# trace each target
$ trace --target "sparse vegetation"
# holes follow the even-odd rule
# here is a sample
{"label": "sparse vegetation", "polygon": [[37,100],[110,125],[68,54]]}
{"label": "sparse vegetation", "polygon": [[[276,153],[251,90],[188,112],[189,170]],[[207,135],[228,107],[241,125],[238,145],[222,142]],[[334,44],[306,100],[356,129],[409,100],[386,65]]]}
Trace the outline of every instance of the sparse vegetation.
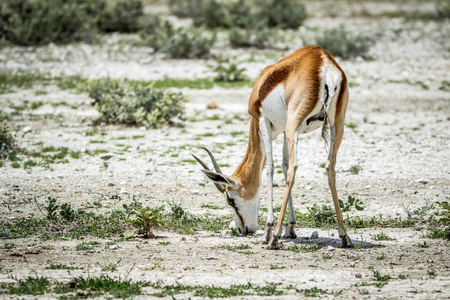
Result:
{"label": "sparse vegetation", "polygon": [[68,1],[60,0],[41,1],[25,0],[18,1],[10,0],[4,0],[0,6],[0,36],[13,43],[21,46],[42,45],[53,43],[66,43],[74,41],[94,41],[97,32],[110,32],[114,31],[125,32],[136,32],[141,26],[138,19],[143,15],[143,5],[141,0],[117,1],[114,6],[107,5],[107,1],[99,0],[93,2],[81,0]]}
{"label": "sparse vegetation", "polygon": [[362,170],[362,167],[359,165],[352,165],[349,169],[348,171],[351,173],[356,175],[357,174]]}
{"label": "sparse vegetation", "polygon": [[330,29],[324,31],[321,36],[317,37],[316,42],[318,45],[330,52],[333,56],[337,56],[346,59],[353,58],[358,56],[368,58],[370,48],[375,44],[375,40],[371,37],[365,34],[355,34],[351,32],[342,26]]}
{"label": "sparse vegetation", "polygon": [[447,0],[439,0],[436,5],[437,17],[440,18],[445,19],[449,19],[450,17],[450,2]]}
{"label": "sparse vegetation", "polygon": [[16,142],[14,136],[12,135],[11,128],[9,124],[6,120],[0,122],[0,159],[9,158],[15,156],[15,151],[17,148]]}
{"label": "sparse vegetation", "polygon": [[242,81],[246,79],[243,73],[247,69],[238,67],[237,63],[230,61],[230,59],[222,59],[217,61],[216,60],[216,65],[209,67],[217,74],[214,78],[214,81],[225,82],[229,82]]}
{"label": "sparse vegetation", "polygon": [[307,16],[305,6],[301,2],[290,0],[275,1],[277,0],[266,0],[262,1],[256,5],[243,0],[232,2],[221,2],[214,0],[189,0],[181,2],[172,0],[169,4],[171,11],[175,14],[182,17],[192,17],[195,25],[214,29],[219,28],[230,28],[234,27],[247,28],[258,26],[263,27],[276,27],[285,29],[290,28],[295,29],[302,25]]}
{"label": "sparse vegetation", "polygon": [[216,33],[208,34],[194,27],[186,28],[175,28],[168,20],[161,24],[159,20],[154,22],[156,23],[144,28],[140,33],[140,35],[146,45],[150,46],[157,52],[168,53],[173,58],[204,58],[208,56],[216,40]]}
{"label": "sparse vegetation", "polygon": [[371,235],[372,239],[376,241],[389,241],[396,240],[390,237],[386,234],[383,232],[379,232],[381,233],[373,234]]}
{"label": "sparse vegetation", "polygon": [[95,106],[99,112],[99,116],[95,123],[119,124],[138,125],[144,125],[148,127],[159,127],[172,123],[174,118],[181,117],[184,109],[184,104],[188,99],[180,92],[175,92],[171,90],[163,90],[155,89],[151,86],[145,86],[138,83],[108,79],[100,79],[88,81],[86,88],[89,94],[95,101]]}
{"label": "sparse vegetation", "polygon": [[164,223],[162,216],[162,207],[156,208],[144,207],[146,208],[142,208],[136,209],[132,212],[130,216],[126,221],[127,222],[137,229],[137,233],[141,235],[145,238],[155,238],[153,231],[163,225]]}
{"label": "sparse vegetation", "polygon": [[319,248],[319,246],[317,244],[313,243],[314,244],[300,245],[294,245],[286,247],[286,251],[290,251],[296,253],[308,253],[317,251]]}

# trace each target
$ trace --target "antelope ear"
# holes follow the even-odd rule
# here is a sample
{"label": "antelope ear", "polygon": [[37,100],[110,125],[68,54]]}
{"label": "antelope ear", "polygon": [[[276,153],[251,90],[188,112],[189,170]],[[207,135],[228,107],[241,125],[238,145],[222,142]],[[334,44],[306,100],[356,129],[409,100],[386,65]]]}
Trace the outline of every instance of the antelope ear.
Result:
{"label": "antelope ear", "polygon": [[223,185],[226,185],[234,189],[238,189],[239,187],[239,183],[236,179],[231,176],[226,175],[214,172],[215,171],[206,170],[202,170],[203,173],[211,180],[215,183]]}

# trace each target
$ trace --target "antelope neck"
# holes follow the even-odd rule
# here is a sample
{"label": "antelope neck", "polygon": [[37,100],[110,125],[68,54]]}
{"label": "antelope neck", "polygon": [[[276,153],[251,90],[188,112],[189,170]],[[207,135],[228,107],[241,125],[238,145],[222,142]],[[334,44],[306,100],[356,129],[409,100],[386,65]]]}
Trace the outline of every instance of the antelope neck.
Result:
{"label": "antelope neck", "polygon": [[240,183],[240,186],[237,191],[241,198],[248,201],[255,199],[258,193],[261,183],[260,179],[262,170],[265,162],[265,154],[263,145],[260,136],[259,120],[251,116],[249,136],[247,151],[241,163],[233,175]]}

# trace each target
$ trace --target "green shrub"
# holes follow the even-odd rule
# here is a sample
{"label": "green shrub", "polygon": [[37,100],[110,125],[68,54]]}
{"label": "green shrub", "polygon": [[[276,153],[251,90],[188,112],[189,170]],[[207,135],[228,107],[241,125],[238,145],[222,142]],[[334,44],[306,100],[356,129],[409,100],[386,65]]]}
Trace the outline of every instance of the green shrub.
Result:
{"label": "green shrub", "polygon": [[169,0],[169,8],[171,13],[178,17],[183,18],[189,17],[194,18],[198,17],[201,14],[204,2],[202,1],[204,0]]}
{"label": "green shrub", "polygon": [[96,108],[99,112],[99,116],[95,123],[119,124],[140,125],[144,125],[147,127],[159,127],[166,124],[170,124],[173,118],[181,116],[184,110],[184,104],[187,100],[182,93],[178,93],[171,90],[163,90],[155,89],[150,86],[144,86],[140,84],[110,79],[89,80],[86,87],[90,97],[94,99]]}
{"label": "green shrub", "polygon": [[8,124],[6,120],[5,120],[0,123],[0,159],[6,158],[10,156],[14,152],[17,147],[15,141],[15,139],[11,132],[11,128],[9,124]]}
{"label": "green shrub", "polygon": [[450,1],[448,0],[441,0],[436,4],[437,16],[440,18],[450,18]]}
{"label": "green shrub", "polygon": [[95,32],[136,32],[141,28],[140,19],[143,15],[143,4],[141,0],[126,0],[119,1],[113,6],[108,6],[106,0],[97,0],[93,1],[85,0],[4,0],[0,5],[0,36],[15,44],[24,46],[37,45],[44,45],[50,43],[65,43],[82,40],[87,42],[95,40]]}
{"label": "green shrub", "polygon": [[102,32],[126,32],[124,33],[136,32],[141,29],[141,25],[139,21],[144,14],[143,8],[144,8],[143,4],[141,0],[125,0],[117,2],[112,8],[106,9],[101,16],[98,24],[99,28]]}
{"label": "green shrub", "polygon": [[216,77],[214,79],[215,81],[224,82],[229,82],[242,81],[246,79],[246,77],[242,74],[244,73],[246,69],[244,68],[239,68],[237,64],[234,62],[232,62],[228,59],[223,59],[217,61],[215,66],[210,66],[210,67],[213,71],[217,73]]}
{"label": "green shrub", "polygon": [[187,28],[189,29],[179,28],[173,37],[169,39],[167,47],[167,51],[171,57],[176,58],[203,58],[209,56],[211,48],[212,48],[216,40],[216,34],[209,35],[204,33],[200,30],[195,28]]}
{"label": "green shrub", "polygon": [[360,34],[353,34],[348,31],[342,26],[330,29],[323,32],[322,36],[320,36],[316,39],[316,43],[323,48],[328,51],[335,56],[341,57],[345,59],[351,58],[359,56],[363,57],[367,57],[370,48],[374,45],[375,41],[374,39],[366,35]]}
{"label": "green shrub", "polygon": [[295,0],[267,0],[255,2],[258,4],[249,5],[249,1],[242,0],[225,2],[227,1],[207,0],[202,1],[198,0],[185,1],[172,1],[169,5],[173,13],[179,16],[188,16],[194,19],[194,25],[210,28],[254,28],[261,24],[264,27],[297,28],[302,25],[307,16],[305,6],[301,3]]}
{"label": "green shrub", "polygon": [[209,56],[211,50],[216,40],[216,33],[208,34],[194,27],[188,28],[181,28],[175,29],[170,22],[167,21],[158,25],[158,22],[153,23],[140,32],[141,37],[144,39],[144,43],[153,48],[155,51],[167,53],[174,58],[201,58]]}
{"label": "green shrub", "polygon": [[277,27],[285,29],[290,28],[295,29],[301,26],[307,17],[306,9],[304,5],[298,1],[294,0],[268,0],[264,1],[261,13],[261,19],[266,19],[267,25],[270,27]]}
{"label": "green shrub", "polygon": [[230,30],[228,34],[230,43],[233,47],[239,47],[244,48],[253,47],[261,49],[274,48],[274,44],[279,41],[279,38],[276,31],[272,29],[266,28],[254,28],[250,27],[245,29],[238,28],[234,28]]}
{"label": "green shrub", "polygon": [[160,208],[153,209],[149,207],[134,210],[129,218],[125,221],[130,224],[137,229],[137,233],[142,235],[146,238],[154,238],[155,236],[151,231],[161,226],[164,222],[162,213],[163,207],[158,207]]}
{"label": "green shrub", "polygon": [[96,16],[102,8],[103,1],[74,0],[70,1],[62,0],[49,0],[45,1],[31,0],[5,0],[0,5],[0,35],[15,44],[24,46],[35,45],[41,45],[51,43],[64,43],[76,40],[92,40],[95,26],[97,20]]}

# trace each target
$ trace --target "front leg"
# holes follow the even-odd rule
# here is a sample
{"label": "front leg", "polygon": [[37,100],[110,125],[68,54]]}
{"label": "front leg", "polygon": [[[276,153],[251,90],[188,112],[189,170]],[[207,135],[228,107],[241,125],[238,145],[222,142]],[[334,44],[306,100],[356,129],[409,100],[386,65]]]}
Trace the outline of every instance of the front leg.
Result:
{"label": "front leg", "polygon": [[261,240],[263,244],[267,244],[272,236],[272,231],[274,219],[273,210],[273,185],[274,167],[272,150],[271,127],[270,122],[264,118],[260,118],[260,128],[261,136],[263,141],[266,154],[267,162],[267,169],[266,167],[268,182],[268,214],[267,221],[264,233]]}
{"label": "front leg", "polygon": [[[296,155],[294,147],[297,143],[298,139],[298,132],[294,139],[288,139],[289,159],[289,168],[287,174],[286,188],[277,224],[274,235],[269,242],[269,249],[278,249],[278,242],[280,237],[282,233],[282,224],[288,203],[290,194],[295,180],[295,176],[298,166]],[[298,131],[301,129],[299,127]]]}
{"label": "front leg", "polygon": [[[288,204],[289,208],[289,221],[285,226],[285,233],[284,237],[287,238],[296,239],[297,237],[296,233],[295,232],[295,226],[296,222],[295,213],[292,200],[292,193],[290,193],[289,196]],[[284,134],[283,155],[283,159],[282,168],[285,180],[287,183],[287,173],[289,165],[289,152],[287,143],[286,134]]]}

